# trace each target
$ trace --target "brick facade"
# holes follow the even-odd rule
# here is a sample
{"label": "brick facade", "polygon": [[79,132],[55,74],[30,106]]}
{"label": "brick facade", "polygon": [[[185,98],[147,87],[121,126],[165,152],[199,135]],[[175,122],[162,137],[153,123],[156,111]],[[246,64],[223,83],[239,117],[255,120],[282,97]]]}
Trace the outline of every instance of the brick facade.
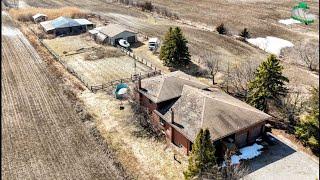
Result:
{"label": "brick facade", "polygon": [[[137,99],[140,103],[140,105],[146,107],[150,113],[152,118],[151,117],[154,128],[161,129],[163,133],[165,133],[167,141],[168,141],[183,149],[183,150],[187,155],[191,150],[192,142],[189,140],[181,133],[172,126],[171,123],[167,123],[167,122],[161,119],[161,117],[153,110],[158,110],[167,104],[169,103],[167,102],[163,102],[158,104],[154,103],[141,93],[137,91],[136,97]],[[254,143],[257,138],[264,132],[264,126],[265,122],[262,122],[244,130],[242,130],[234,134],[230,135],[230,136],[234,137],[235,141],[235,144],[240,148],[247,145],[248,144]]]}

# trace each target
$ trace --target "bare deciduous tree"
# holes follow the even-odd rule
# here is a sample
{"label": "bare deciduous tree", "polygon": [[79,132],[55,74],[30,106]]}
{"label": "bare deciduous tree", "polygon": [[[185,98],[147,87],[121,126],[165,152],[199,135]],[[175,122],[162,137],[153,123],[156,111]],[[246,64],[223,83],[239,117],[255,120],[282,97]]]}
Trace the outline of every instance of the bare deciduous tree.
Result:
{"label": "bare deciduous tree", "polygon": [[206,52],[200,57],[204,60],[205,66],[209,73],[212,77],[212,81],[213,85],[216,84],[215,79],[216,74],[219,72],[219,65],[220,61],[213,53],[209,52]]}
{"label": "bare deciduous tree", "polygon": [[246,168],[243,164],[233,165],[231,163],[231,155],[227,150],[225,157],[225,165],[221,167],[220,167],[216,165],[207,171],[202,173],[202,174],[194,178],[197,179],[203,179],[222,180],[238,180],[242,178],[247,175],[249,171],[247,167]]}
{"label": "bare deciduous tree", "polygon": [[239,64],[234,64],[230,69],[227,74],[225,82],[227,82],[226,86],[228,86],[228,89],[231,89],[231,92],[235,94],[236,96],[244,98],[247,96],[247,92],[248,88],[247,86],[249,81],[251,81],[254,77],[255,72],[258,66],[259,66],[258,62],[257,62],[253,60],[247,60],[249,61],[242,62]]}
{"label": "bare deciduous tree", "polygon": [[319,69],[319,47],[318,45],[314,45],[310,43],[301,43],[301,42],[297,45],[296,49],[302,61],[307,68],[312,71],[318,71]]}
{"label": "bare deciduous tree", "polygon": [[294,128],[292,127],[296,125],[298,118],[298,116],[304,111],[306,106],[306,101],[305,103],[304,98],[302,95],[301,91],[295,91],[297,92],[292,92],[288,94],[285,98],[282,99],[279,105],[282,118],[286,121],[287,121],[289,128],[289,130],[291,130]]}

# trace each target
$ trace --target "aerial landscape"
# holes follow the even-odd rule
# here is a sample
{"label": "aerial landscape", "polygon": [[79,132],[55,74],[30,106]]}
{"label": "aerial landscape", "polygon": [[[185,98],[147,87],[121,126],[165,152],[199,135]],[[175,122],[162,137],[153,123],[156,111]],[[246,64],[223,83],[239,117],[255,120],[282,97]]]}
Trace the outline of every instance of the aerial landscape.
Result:
{"label": "aerial landscape", "polygon": [[1,179],[78,179],[90,180],[129,179],[174,179],[279,180],[319,180],[319,0],[115,0],[1,0],[1,140]]}

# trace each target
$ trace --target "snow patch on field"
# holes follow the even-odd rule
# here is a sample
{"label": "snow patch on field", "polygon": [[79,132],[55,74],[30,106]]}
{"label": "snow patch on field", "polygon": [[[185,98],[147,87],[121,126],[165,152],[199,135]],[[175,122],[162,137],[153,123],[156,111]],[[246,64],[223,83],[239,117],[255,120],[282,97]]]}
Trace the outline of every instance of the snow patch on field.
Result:
{"label": "snow patch on field", "polygon": [[21,34],[21,32],[15,28],[13,28],[6,26],[2,26],[2,35],[11,37],[12,36],[16,36],[20,34]]}
{"label": "snow patch on field", "polygon": [[7,12],[3,11],[1,11],[2,16],[9,16]]}
{"label": "snow patch on field", "polygon": [[18,3],[18,7],[21,8],[26,8],[30,6],[25,2],[20,0]]}
{"label": "snow patch on field", "polygon": [[300,21],[290,18],[288,19],[284,19],[277,21],[282,24],[289,25],[293,24],[302,23]]}
{"label": "snow patch on field", "polygon": [[291,42],[280,38],[269,36],[265,37],[267,38],[260,38],[262,37],[247,39],[248,42],[252,44],[269,53],[279,56],[282,48],[291,47],[295,46]]}

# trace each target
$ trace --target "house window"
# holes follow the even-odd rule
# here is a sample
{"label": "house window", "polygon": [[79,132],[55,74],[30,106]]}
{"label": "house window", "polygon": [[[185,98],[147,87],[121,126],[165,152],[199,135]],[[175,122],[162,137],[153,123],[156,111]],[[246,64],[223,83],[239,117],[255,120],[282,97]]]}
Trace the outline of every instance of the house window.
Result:
{"label": "house window", "polygon": [[149,104],[152,104],[152,102],[149,98]]}
{"label": "house window", "polygon": [[161,126],[165,126],[165,122],[161,117],[160,119],[160,124]]}
{"label": "house window", "polygon": [[182,148],[183,146],[180,142],[178,146],[180,148]]}

